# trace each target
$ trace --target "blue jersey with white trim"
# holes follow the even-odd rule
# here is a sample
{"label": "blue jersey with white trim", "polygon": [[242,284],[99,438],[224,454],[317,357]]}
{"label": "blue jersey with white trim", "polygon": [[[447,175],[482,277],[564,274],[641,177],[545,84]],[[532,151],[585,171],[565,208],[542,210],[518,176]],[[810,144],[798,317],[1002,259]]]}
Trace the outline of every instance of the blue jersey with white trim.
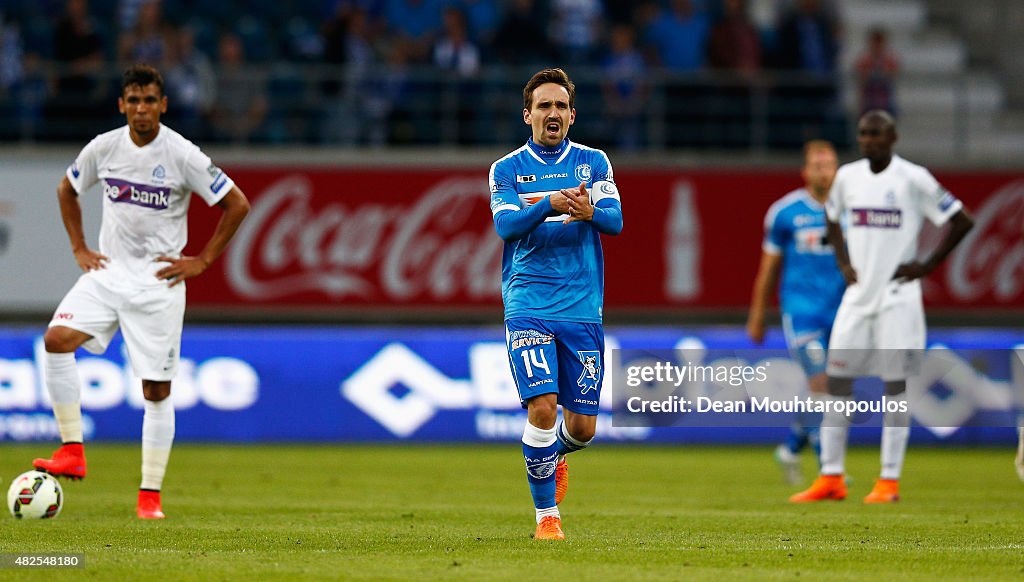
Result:
{"label": "blue jersey with white trim", "polygon": [[835,314],[847,285],[837,266],[833,247],[827,242],[825,210],[805,189],[798,189],[778,200],[770,208],[765,219],[765,237],[762,249],[767,253],[782,256],[782,270],[779,294],[782,311],[789,314],[816,315]]}
{"label": "blue jersey with white trim", "polygon": [[[530,213],[529,209],[538,203],[546,206],[549,210],[544,216],[537,215],[537,226],[515,238],[506,238],[502,261],[502,291],[506,320],[516,317],[531,317],[549,320],[600,323],[603,315],[604,275],[603,253],[599,235],[603,232],[618,234],[616,229],[602,230],[597,213],[614,213],[619,218],[619,195],[614,182],[611,164],[603,151],[576,144],[566,139],[557,148],[545,148],[531,141],[495,162],[490,168],[491,210],[497,228],[501,214],[512,212]],[[578,221],[562,224],[566,216],[551,212],[548,197],[562,189],[577,189],[581,183],[585,184],[596,212],[594,221]]]}

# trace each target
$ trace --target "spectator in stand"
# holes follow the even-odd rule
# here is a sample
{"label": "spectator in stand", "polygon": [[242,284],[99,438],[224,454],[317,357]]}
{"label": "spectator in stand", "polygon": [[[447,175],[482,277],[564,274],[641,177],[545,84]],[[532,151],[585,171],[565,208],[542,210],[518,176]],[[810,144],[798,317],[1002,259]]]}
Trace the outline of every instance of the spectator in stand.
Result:
{"label": "spectator in stand", "polygon": [[823,75],[830,75],[834,72],[838,48],[838,23],[833,14],[822,4],[822,0],[798,0],[792,10],[785,15],[777,31],[776,48],[774,61],[777,68],[788,70],[800,70]]}
{"label": "spectator in stand", "polygon": [[647,68],[643,57],[636,45],[636,33],[631,25],[619,24],[612,28],[610,39],[610,52],[603,63],[602,90],[605,103],[604,118],[608,121],[610,134],[618,148],[631,151],[637,150],[642,143],[645,105],[647,100],[647,89],[646,80]]}
{"label": "spectator in stand", "polygon": [[775,68],[797,75],[790,79],[783,76],[781,84],[772,91],[772,109],[780,114],[773,119],[769,131],[775,144],[794,147],[810,139],[824,137],[841,144],[846,136],[845,115],[838,103],[838,89],[836,71],[839,26],[834,12],[821,0],[797,0],[794,6],[786,15],[778,28],[772,62]]}
{"label": "spectator in stand", "polygon": [[653,56],[658,64],[674,72],[694,72],[700,70],[705,65],[705,48],[709,31],[709,19],[703,9],[694,4],[694,0],[671,0],[669,7],[659,13],[643,32],[643,39],[653,51]]}
{"label": "spectator in stand", "polygon": [[106,118],[113,114],[101,75],[104,59],[100,30],[97,23],[90,17],[87,0],[67,0],[65,11],[55,25],[53,37],[53,56],[58,68],[52,94],[46,102],[43,118],[46,136],[55,139],[71,139],[95,133],[108,124]]}
{"label": "spectator in stand", "polygon": [[243,44],[239,37],[232,33],[226,33],[219,39],[218,52],[218,63],[216,93],[217,99],[210,118],[218,139],[235,143],[243,143],[253,140],[268,114],[268,105],[266,81],[261,69],[246,66]]}
{"label": "spectator in stand", "polygon": [[216,99],[216,91],[217,77],[208,57],[195,46],[195,35],[193,30],[186,26],[176,31],[170,53],[170,65],[165,76],[167,93],[175,106],[166,115],[169,121],[182,130],[184,134],[199,140],[203,135],[205,125],[202,120],[210,114]]}
{"label": "spectator in stand", "polygon": [[542,66],[551,60],[554,52],[548,40],[543,24],[542,10],[534,0],[511,0],[496,34],[494,43],[498,58],[504,64],[536,67]]}
{"label": "spectator in stand", "polygon": [[123,32],[119,40],[118,55],[119,61],[123,63],[147,63],[153,66],[161,66],[168,57],[169,47],[172,43],[172,30],[162,21],[161,4],[159,0],[150,0],[139,5],[137,19],[133,27]]}
{"label": "spectator in stand", "polygon": [[468,25],[469,38],[481,49],[493,45],[494,37],[500,18],[500,11],[497,0],[459,0],[455,5],[461,9],[466,18]]}
{"label": "spectator in stand", "polygon": [[96,101],[106,96],[96,94],[104,89],[98,78],[104,59],[101,38],[95,22],[90,16],[87,0],[67,0],[65,13],[57,22],[54,32],[54,58],[60,67],[55,90],[60,94],[79,101],[84,100]]}
{"label": "spectator in stand", "polygon": [[895,100],[895,84],[899,71],[899,62],[889,45],[887,32],[881,27],[870,30],[868,45],[864,53],[857,59],[855,68],[858,76],[861,115],[871,110],[884,110],[895,116],[897,112]]}
{"label": "spectator in stand", "polygon": [[708,45],[708,64],[715,69],[735,71],[747,75],[755,73],[761,69],[761,48],[759,32],[749,17],[746,0],[724,0],[722,16],[711,29]]}
{"label": "spectator in stand", "polygon": [[455,74],[460,77],[471,77],[479,73],[480,63],[480,55],[478,47],[468,38],[467,24],[465,15],[459,8],[450,5],[444,9],[443,18],[443,34],[434,47],[433,56],[433,63],[439,70]]}
{"label": "spectator in stand", "polygon": [[550,0],[551,22],[548,32],[551,43],[557,48],[561,63],[583,65],[596,63],[598,48],[598,42],[601,36],[603,23],[603,8],[600,0]]}
{"label": "spectator in stand", "polygon": [[402,45],[412,63],[425,63],[430,61],[432,48],[441,28],[441,16],[442,6],[440,0],[386,0],[385,17],[391,32]]}

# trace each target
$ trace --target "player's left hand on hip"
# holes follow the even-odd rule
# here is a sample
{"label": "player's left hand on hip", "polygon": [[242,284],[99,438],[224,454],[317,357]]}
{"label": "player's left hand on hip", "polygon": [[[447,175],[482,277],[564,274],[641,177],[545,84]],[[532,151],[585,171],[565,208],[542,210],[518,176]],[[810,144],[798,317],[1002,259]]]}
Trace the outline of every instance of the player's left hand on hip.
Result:
{"label": "player's left hand on hip", "polygon": [[894,274],[893,279],[902,282],[907,282],[925,277],[929,274],[930,270],[927,266],[917,261],[913,261],[899,265]]}
{"label": "player's left hand on hip", "polygon": [[157,262],[166,262],[170,264],[156,272],[156,277],[162,280],[166,280],[170,281],[169,286],[173,287],[186,279],[194,277],[205,271],[208,265],[204,260],[198,257],[188,257],[184,256],[177,258],[161,255],[154,260]]}

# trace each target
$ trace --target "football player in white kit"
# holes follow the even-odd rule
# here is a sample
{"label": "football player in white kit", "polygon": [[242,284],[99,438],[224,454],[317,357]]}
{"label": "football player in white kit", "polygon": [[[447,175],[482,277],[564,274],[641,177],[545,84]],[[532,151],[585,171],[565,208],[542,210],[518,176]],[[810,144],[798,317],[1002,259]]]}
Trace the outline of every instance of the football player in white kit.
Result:
{"label": "football player in white kit", "polygon": [[[881,449],[881,474],[870,494],[863,500],[867,503],[890,503],[899,500],[898,486],[909,433],[909,413],[906,402],[906,378],[916,372],[925,346],[925,324],[920,279],[934,270],[972,228],[973,222],[959,200],[941,186],[928,170],[892,154],[897,135],[892,115],[879,110],[866,112],[858,123],[858,143],[865,158],[842,166],[837,172],[826,206],[829,238],[847,286],[832,329],[827,365],[829,402],[820,431],[821,474],[810,488],[789,498],[794,503],[846,498],[847,490],[844,474],[849,418],[843,411],[852,400],[853,379],[864,376],[879,376],[884,381],[887,404],[883,423]],[[918,235],[925,217],[937,226],[951,225],[937,247],[925,261],[916,260]],[[841,220],[846,224],[846,237],[839,225]]]}
{"label": "football player in white kit", "polygon": [[[103,352],[120,326],[134,374],[141,379],[145,401],[142,434],[142,477],[137,506],[138,518],[163,519],[160,491],[174,436],[174,411],[169,395],[178,364],[185,303],[185,280],[201,274],[220,255],[250,209],[243,192],[199,148],[159,121],[168,106],[159,71],[147,65],[136,65],[125,72],[118,106],[128,125],[97,136],[80,153],[56,189],[62,217],[77,264],[84,272],[57,308],[45,334],[45,379],[63,444],[49,459],[34,459],[33,466],[54,475],[78,479],[86,475],[81,418],[80,389],[74,351],[81,346],[94,353]],[[192,191],[199,195],[206,204],[219,206],[223,212],[215,231],[198,256],[182,256],[187,238],[187,213]],[[102,181],[103,209],[98,252],[87,245],[83,233],[81,208],[77,196]]]}

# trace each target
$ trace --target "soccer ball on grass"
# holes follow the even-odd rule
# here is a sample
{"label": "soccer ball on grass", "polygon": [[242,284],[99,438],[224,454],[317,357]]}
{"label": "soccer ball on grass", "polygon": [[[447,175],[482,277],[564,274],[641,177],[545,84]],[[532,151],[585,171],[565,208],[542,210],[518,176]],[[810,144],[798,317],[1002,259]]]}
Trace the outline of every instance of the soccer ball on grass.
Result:
{"label": "soccer ball on grass", "polygon": [[14,479],[9,488],[7,498],[7,507],[15,518],[43,519],[56,517],[61,512],[63,501],[63,493],[59,482],[49,474],[33,470],[23,473]]}

